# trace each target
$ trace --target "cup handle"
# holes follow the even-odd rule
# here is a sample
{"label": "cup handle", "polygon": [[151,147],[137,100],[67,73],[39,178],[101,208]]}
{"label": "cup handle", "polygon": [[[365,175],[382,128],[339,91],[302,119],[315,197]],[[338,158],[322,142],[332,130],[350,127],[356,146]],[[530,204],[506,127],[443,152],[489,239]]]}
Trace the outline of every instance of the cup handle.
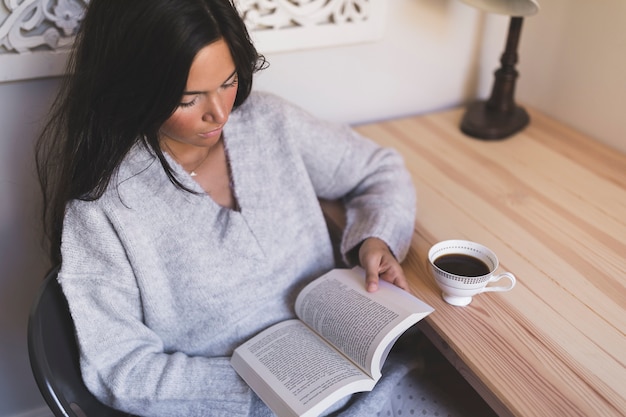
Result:
{"label": "cup handle", "polygon": [[481,292],[502,292],[511,290],[515,286],[516,282],[515,276],[512,273],[506,272],[501,274],[493,276],[488,282],[497,282],[504,278],[508,278],[511,283],[507,286],[495,286],[497,285],[492,286],[486,285]]}

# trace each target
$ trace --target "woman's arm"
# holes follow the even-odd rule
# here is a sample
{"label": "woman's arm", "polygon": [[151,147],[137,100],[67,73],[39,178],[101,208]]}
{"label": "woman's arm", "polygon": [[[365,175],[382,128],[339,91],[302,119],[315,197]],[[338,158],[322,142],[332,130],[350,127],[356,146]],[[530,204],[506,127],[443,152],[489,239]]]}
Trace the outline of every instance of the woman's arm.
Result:
{"label": "woman's arm", "polygon": [[395,150],[381,147],[348,127],[319,121],[296,107],[288,106],[281,113],[283,122],[301,156],[317,195],[323,199],[341,199],[346,209],[346,224],[341,243],[341,253],[348,264],[360,263],[368,273],[368,288],[375,291],[378,276],[406,289],[406,280],[398,262],[403,260],[408,250],[413,233],[416,211],[416,197],[414,185],[401,157]]}
{"label": "woman's arm", "polygon": [[160,337],[143,323],[144,304],[159,302],[143,298],[129,260],[129,248],[125,248],[120,237],[123,231],[114,229],[113,222],[95,202],[77,202],[68,209],[64,228],[62,249],[63,261],[59,279],[69,304],[76,330],[82,372],[86,385],[101,401],[114,407],[138,415],[164,416],[177,415],[218,415],[231,416],[248,414],[251,397],[249,388],[236,374],[229,363],[230,357],[206,357],[168,350]]}

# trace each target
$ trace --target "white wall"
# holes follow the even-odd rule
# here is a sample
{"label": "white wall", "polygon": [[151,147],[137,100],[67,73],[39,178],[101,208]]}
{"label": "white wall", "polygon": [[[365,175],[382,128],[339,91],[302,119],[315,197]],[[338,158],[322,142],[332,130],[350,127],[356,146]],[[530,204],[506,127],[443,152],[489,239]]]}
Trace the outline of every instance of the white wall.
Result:
{"label": "white wall", "polygon": [[603,0],[599,1],[577,0],[543,0],[540,14],[526,19],[521,50],[520,73],[521,71],[519,99],[568,124],[626,153],[626,24],[626,2],[622,0]]}
{"label": "white wall", "polygon": [[19,412],[43,405],[31,375],[26,348],[26,327],[29,307],[46,267],[45,257],[41,249],[37,221],[38,188],[35,178],[32,154],[33,139],[57,84],[55,80],[39,80],[27,82],[0,84],[0,299],[0,416],[11,416]]}
{"label": "white wall", "polygon": [[477,77],[472,70],[477,48],[476,28],[480,21],[474,10],[455,0],[394,0],[389,2],[389,21],[385,38],[379,42],[352,46],[310,50],[300,52],[269,54],[270,67],[258,75],[256,88],[274,91],[295,102],[322,118],[337,121],[357,123],[431,111],[456,105],[474,93]]}
{"label": "white wall", "polygon": [[[458,105],[477,96],[484,97],[488,94],[504,43],[508,19],[500,16],[486,16],[455,0],[391,0],[389,4],[389,25],[384,39],[375,43],[270,55],[271,67],[258,76],[257,88],[273,91],[290,99],[322,118],[353,123],[359,123],[433,111]],[[517,101],[533,106],[625,151],[626,124],[621,114],[626,108],[626,84],[622,78],[626,71],[626,28],[621,23],[626,17],[626,4],[620,0],[589,1],[585,0],[543,0],[541,13],[525,20],[520,48],[520,78],[517,85]],[[32,144],[41,120],[57,85],[56,79],[0,84],[0,263],[2,270],[0,277],[0,416],[33,415],[44,405],[32,379],[26,351],[26,326],[29,307],[46,266],[38,239],[37,189],[32,162]]]}

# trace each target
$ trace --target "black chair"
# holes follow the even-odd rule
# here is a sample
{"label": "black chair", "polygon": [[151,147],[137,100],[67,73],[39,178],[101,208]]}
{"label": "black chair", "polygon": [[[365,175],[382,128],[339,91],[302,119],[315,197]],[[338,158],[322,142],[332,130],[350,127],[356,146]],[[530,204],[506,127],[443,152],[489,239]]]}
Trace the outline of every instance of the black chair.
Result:
{"label": "black chair", "polygon": [[101,403],[88,391],[82,379],[79,366],[79,356],[75,338],[74,328],[67,303],[57,279],[58,267],[48,272],[31,309],[28,326],[28,346],[30,363],[37,384],[48,406],[56,417],[94,417],[98,416],[115,417],[130,416],[128,414],[115,410]]}

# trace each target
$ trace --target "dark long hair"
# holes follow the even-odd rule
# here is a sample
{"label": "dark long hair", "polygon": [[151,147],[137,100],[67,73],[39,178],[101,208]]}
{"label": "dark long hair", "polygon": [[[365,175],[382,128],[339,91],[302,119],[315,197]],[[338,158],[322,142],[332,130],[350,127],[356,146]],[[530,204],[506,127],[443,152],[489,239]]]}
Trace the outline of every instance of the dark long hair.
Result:
{"label": "dark long hair", "polygon": [[123,159],[138,141],[151,148],[163,166],[171,181],[182,188],[165,159],[159,145],[158,130],[177,108],[185,88],[189,71],[194,57],[204,46],[223,38],[229,46],[238,74],[238,89],[234,107],[241,105],[251,92],[253,73],[266,66],[265,58],[254,49],[244,24],[231,0],[91,0],[82,23],[58,94],[36,146],[37,170],[43,193],[43,211],[44,229],[50,245],[49,250],[52,262],[60,263],[60,242],[64,214],[68,202],[74,199],[95,200],[102,196]]}

